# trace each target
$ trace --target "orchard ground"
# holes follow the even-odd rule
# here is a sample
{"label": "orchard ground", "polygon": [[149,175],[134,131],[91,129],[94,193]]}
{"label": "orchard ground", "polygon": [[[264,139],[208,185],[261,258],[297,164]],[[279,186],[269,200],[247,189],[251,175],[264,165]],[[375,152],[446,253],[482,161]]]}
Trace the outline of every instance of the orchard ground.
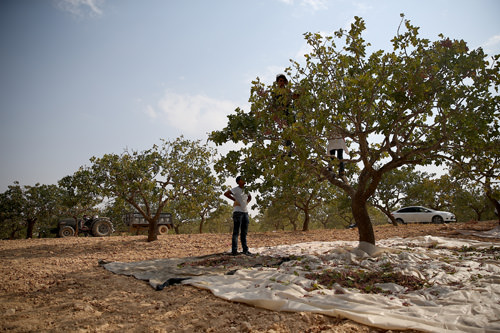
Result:
{"label": "orchard ground", "polygon": [[[368,327],[349,320],[308,313],[292,313],[268,311],[243,304],[230,302],[215,297],[208,291],[185,285],[175,285],[157,292],[147,283],[131,277],[113,274],[99,265],[99,260],[128,262],[164,258],[189,257],[230,251],[231,234],[184,234],[180,235],[161,235],[156,242],[146,242],[146,236],[114,236],[103,238],[82,237],[76,238],[9,240],[0,240],[0,330],[14,332],[40,331],[45,332],[114,332],[118,331],[139,332],[384,332],[384,330]],[[471,231],[483,231],[493,229],[499,221],[472,222],[439,225],[431,224],[414,224],[395,227],[391,225],[375,226],[375,235],[377,240],[395,237],[411,237],[425,235],[478,240],[500,243],[500,239],[484,239],[470,235]],[[286,232],[250,233],[248,241],[251,248],[316,241],[358,240],[357,229],[342,230],[332,229],[303,232]]]}

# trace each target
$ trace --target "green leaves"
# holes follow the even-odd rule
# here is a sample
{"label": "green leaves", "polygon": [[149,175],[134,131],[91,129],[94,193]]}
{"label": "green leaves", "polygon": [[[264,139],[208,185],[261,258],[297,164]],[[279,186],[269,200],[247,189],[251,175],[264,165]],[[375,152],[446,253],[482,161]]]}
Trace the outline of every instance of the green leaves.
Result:
{"label": "green leaves", "polygon": [[[246,145],[239,152],[239,161],[232,152],[218,163],[231,171],[244,170],[252,173],[252,179],[290,172],[282,158],[285,141],[293,143],[293,156],[313,175],[324,177],[357,200],[356,207],[362,207],[374,193],[384,173],[406,165],[438,164],[450,158],[466,159],[484,151],[489,142],[497,142],[500,100],[497,91],[500,84],[500,66],[496,55],[488,62],[482,50],[470,50],[465,41],[440,36],[434,41],[419,37],[419,29],[403,16],[397,34],[392,40],[393,50],[389,52],[380,50],[367,54],[369,43],[362,37],[366,27],[362,18],[356,17],[348,31],[340,29],[331,36],[308,32],[303,35],[311,50],[305,57],[305,64],[294,60],[287,74],[291,79],[289,89],[299,93],[292,106],[295,123],[284,126],[280,123],[282,116],[273,109],[271,93],[275,87],[270,86],[265,89],[257,79],[251,90],[251,111],[247,113],[237,109],[223,130],[212,133],[211,139],[220,144],[231,141]],[[326,153],[326,141],[333,133],[342,136],[350,148],[346,163],[359,172],[349,184],[329,176],[330,159]],[[360,208],[358,216],[364,215],[365,222],[357,221],[361,229],[370,223]],[[366,228],[367,235],[373,231]]]}
{"label": "green leaves", "polygon": [[12,238],[27,225],[26,238],[32,238],[33,236],[35,221],[40,228],[49,228],[53,217],[57,214],[60,200],[60,192],[56,185],[50,185],[36,184],[33,186],[20,186],[16,181],[15,184],[9,186],[7,191],[0,194],[0,235],[5,238],[6,236]]}
{"label": "green leaves", "polygon": [[[219,188],[220,184],[213,175],[210,168],[214,161],[215,152],[206,145],[202,145],[199,141],[190,141],[181,137],[172,141],[162,140],[161,145],[155,145],[150,149],[141,152],[133,151],[125,151],[122,155],[108,154],[100,158],[92,158],[93,164],[89,170],[92,174],[94,181],[99,187],[102,194],[109,197],[119,197],[132,206],[145,217],[150,224],[156,223],[165,206],[173,200],[183,200],[189,197],[188,201],[202,203],[201,197],[212,199],[215,195],[214,188]],[[156,230],[151,227],[148,240],[156,240]]]}

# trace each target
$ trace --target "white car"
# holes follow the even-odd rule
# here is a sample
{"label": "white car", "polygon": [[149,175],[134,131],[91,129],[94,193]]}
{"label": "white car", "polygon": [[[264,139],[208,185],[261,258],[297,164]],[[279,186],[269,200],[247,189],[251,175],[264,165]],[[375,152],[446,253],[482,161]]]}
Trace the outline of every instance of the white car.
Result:
{"label": "white car", "polygon": [[391,213],[394,217],[398,224],[415,223],[443,223],[456,222],[456,218],[455,215],[449,212],[439,211],[424,207],[420,206],[413,206],[409,207],[405,207]]}

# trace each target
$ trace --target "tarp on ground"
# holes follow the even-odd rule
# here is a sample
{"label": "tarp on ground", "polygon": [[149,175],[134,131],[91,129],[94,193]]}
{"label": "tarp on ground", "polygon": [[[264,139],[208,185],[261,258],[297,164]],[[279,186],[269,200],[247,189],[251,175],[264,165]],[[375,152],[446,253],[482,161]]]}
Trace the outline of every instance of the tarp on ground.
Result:
{"label": "tarp on ground", "polygon": [[[252,249],[257,255],[253,257],[242,256],[232,257],[225,253],[199,257],[154,260],[130,263],[109,263],[103,266],[114,273],[130,275],[149,282],[155,289],[160,289],[172,283],[179,282],[210,290],[215,295],[227,300],[245,303],[270,310],[283,311],[311,312],[350,319],[360,323],[385,329],[413,329],[432,332],[500,332],[500,248],[498,243],[428,236],[408,238],[395,238],[379,241],[377,247],[364,243],[342,241],[328,242],[313,242],[264,248]],[[360,275],[375,272],[379,274],[396,273],[426,281],[420,288],[408,288],[393,282],[386,282],[375,285],[380,291],[372,293],[336,283],[329,286],[323,285],[318,277],[329,272],[355,272]],[[500,234],[500,230],[493,230],[487,233],[493,237]]]}

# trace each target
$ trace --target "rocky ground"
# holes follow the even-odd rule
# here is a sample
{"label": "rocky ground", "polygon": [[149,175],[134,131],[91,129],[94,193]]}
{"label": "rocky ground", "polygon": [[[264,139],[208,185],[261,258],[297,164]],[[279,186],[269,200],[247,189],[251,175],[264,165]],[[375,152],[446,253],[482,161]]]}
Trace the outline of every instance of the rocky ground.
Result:
{"label": "rocky ground", "polygon": [[[82,238],[11,240],[0,240],[0,330],[12,332],[114,332],[118,331],[135,332],[385,332],[379,329],[367,327],[348,320],[307,313],[291,313],[275,312],[223,300],[214,296],[208,291],[189,286],[175,285],[156,292],[149,284],[131,277],[116,275],[104,269],[98,264],[99,260],[128,262],[162,258],[197,256],[230,250],[230,234],[196,234],[191,235],[160,235],[158,241],[148,243],[145,236],[115,236],[104,238]],[[484,239],[469,235],[471,230],[489,230],[499,224],[495,221],[431,225],[379,226],[375,228],[376,239],[430,235],[500,242],[500,240]],[[286,232],[250,233],[248,241],[252,248],[313,241],[358,240],[357,229],[345,230],[318,230],[306,232]]]}

